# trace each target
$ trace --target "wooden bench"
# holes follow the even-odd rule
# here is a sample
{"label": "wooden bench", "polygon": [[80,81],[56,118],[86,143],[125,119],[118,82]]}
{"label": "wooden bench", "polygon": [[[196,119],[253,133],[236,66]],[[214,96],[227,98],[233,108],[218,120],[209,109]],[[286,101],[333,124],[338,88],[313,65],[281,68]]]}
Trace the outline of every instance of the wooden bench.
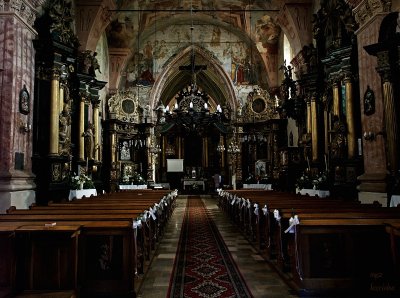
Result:
{"label": "wooden bench", "polygon": [[[6,269],[0,270],[0,292],[10,293],[14,295],[27,291],[31,293],[53,293],[54,297],[73,293],[87,297],[108,295],[121,296],[134,296],[134,278],[137,273],[144,272],[144,257],[146,249],[148,257],[151,248],[141,249],[141,245],[145,242],[145,237],[141,237],[139,231],[147,230],[152,225],[144,223],[141,229],[133,229],[138,217],[142,218],[147,209],[161,203],[165,202],[162,195],[155,196],[153,192],[151,196],[143,196],[138,194],[132,201],[132,195],[121,195],[117,194],[94,197],[63,203],[52,203],[48,206],[31,206],[31,210],[18,210],[11,208],[8,215],[0,215],[0,242],[1,246],[0,265]],[[168,219],[167,213],[171,213],[173,208],[173,200],[168,200],[169,205],[156,208],[157,216]],[[77,264],[74,275],[68,271],[70,267],[66,267],[65,256],[71,256],[77,251],[70,261]],[[77,244],[71,245],[71,232]],[[153,221],[152,216],[147,216],[148,223]],[[45,247],[48,241],[48,250],[39,248]],[[46,254],[52,261],[47,263]],[[46,271],[51,272],[51,276],[46,275]],[[149,240],[146,247],[150,247]],[[147,237],[154,238],[152,234]],[[57,234],[62,236],[53,237]]]}

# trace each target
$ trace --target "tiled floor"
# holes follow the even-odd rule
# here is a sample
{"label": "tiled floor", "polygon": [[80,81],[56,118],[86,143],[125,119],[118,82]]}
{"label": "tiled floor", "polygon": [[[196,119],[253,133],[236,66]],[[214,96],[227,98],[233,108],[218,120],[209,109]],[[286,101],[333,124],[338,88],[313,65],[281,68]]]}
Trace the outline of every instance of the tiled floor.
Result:
{"label": "tiled floor", "polygon": [[[216,199],[209,196],[203,196],[203,199],[213,218],[231,253],[255,298],[278,298],[297,297],[290,294],[290,289],[281,279],[273,269],[259,256],[255,250],[232,223],[230,222],[218,208],[216,204]],[[187,196],[179,196],[177,200],[177,207],[166,228],[165,233],[155,253],[147,274],[140,280],[138,280],[139,289],[137,290],[138,298],[155,298],[166,297],[169,287],[170,275],[172,271],[174,262],[175,254],[179,240],[181,225],[186,204]]]}

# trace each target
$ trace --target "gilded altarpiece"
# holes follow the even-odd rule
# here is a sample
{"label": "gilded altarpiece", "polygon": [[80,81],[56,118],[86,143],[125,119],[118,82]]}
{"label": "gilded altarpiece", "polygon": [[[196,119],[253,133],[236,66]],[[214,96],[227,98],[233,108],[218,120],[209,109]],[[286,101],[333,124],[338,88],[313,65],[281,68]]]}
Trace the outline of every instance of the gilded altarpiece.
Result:
{"label": "gilded altarpiece", "polygon": [[108,99],[107,104],[107,118],[105,121],[104,144],[104,160],[109,176],[105,177],[105,180],[110,182],[106,189],[113,191],[117,190],[120,184],[130,184],[143,183],[152,179],[153,175],[153,166],[155,159],[148,151],[151,142],[152,128],[152,124],[147,122],[147,108],[140,105],[136,90],[130,89],[124,91],[119,91]]}
{"label": "gilded altarpiece", "polygon": [[[33,130],[33,171],[36,176],[37,187],[36,192],[39,204],[46,204],[48,200],[67,200],[70,188],[71,176],[81,173],[85,173],[93,179],[100,192],[102,188],[100,177],[101,164],[99,155],[95,153],[95,148],[99,148],[99,140],[100,130],[98,114],[92,112],[99,103],[99,92],[104,86],[106,82],[97,81],[93,74],[84,71],[78,50],[78,41],[74,33],[72,20],[74,15],[73,4],[69,1],[57,1],[51,5],[45,5],[43,15],[36,20],[35,27],[38,33],[37,38],[33,42],[36,51],[35,62],[36,67]],[[90,64],[95,63],[92,58]]]}

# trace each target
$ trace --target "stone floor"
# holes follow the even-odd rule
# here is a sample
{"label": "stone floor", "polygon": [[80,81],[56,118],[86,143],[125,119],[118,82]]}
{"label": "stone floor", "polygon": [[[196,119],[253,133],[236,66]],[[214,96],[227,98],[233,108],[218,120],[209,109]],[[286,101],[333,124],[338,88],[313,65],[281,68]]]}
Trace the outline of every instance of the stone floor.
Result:
{"label": "stone floor", "polygon": [[[209,196],[202,196],[205,204],[217,226],[251,291],[255,298],[267,297],[268,298],[276,298],[299,297],[292,294],[289,287],[285,284],[275,271],[258,255],[256,251],[243,236],[240,232],[218,208],[216,204],[216,199]],[[138,298],[155,298],[166,297],[169,287],[170,277],[173,267],[176,249],[178,244],[183,216],[187,199],[191,196],[178,196],[176,209],[166,228],[165,233],[153,257],[146,275],[136,281],[137,287]]]}

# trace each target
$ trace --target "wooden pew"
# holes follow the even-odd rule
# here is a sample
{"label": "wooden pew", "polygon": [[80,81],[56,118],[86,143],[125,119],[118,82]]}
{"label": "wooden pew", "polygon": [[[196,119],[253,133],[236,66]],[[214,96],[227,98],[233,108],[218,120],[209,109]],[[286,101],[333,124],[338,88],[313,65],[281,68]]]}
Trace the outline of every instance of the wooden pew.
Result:
{"label": "wooden pew", "polygon": [[[265,231],[264,238],[260,236],[260,243],[264,241],[270,253],[266,255],[268,260],[283,274],[289,274],[302,294],[314,294],[319,295],[325,291],[331,294],[337,291],[342,294],[352,292],[364,295],[374,296],[380,288],[390,295],[394,287],[395,293],[399,294],[399,271],[394,269],[399,267],[395,260],[398,255],[398,247],[395,242],[389,240],[389,235],[393,236],[393,227],[400,225],[400,212],[393,209],[362,205],[357,202],[342,202],[337,200],[316,198],[279,194],[265,196],[265,192],[255,192],[246,197],[250,202],[250,207],[245,209],[249,212],[254,212],[253,205],[258,202],[259,211],[260,235]],[[334,256],[338,259],[342,256],[346,260],[333,260],[331,268],[321,266],[325,250],[334,249]],[[289,219],[296,214],[300,220],[300,224],[293,227],[296,233],[283,233],[289,226]],[[229,208],[229,198],[220,198],[220,205],[225,212],[233,212],[235,208]],[[374,253],[378,253],[377,261],[373,261],[371,266],[367,265],[370,258],[374,258]],[[268,213],[260,212],[264,202],[268,205]],[[279,221],[274,218],[274,209],[280,210]],[[369,246],[359,253],[363,246]],[[351,271],[346,277],[345,272]],[[234,215],[230,214],[231,218],[235,219]]]}
{"label": "wooden pew", "polygon": [[[160,197],[152,196],[131,202],[132,196],[105,196],[86,198],[78,201],[63,203],[57,206],[53,205],[46,207],[32,206],[30,210],[10,210],[9,214],[0,217],[0,235],[8,236],[15,235],[15,237],[0,237],[1,241],[7,239],[4,251],[10,253],[10,247],[30,247],[34,240],[32,234],[41,239],[44,246],[49,237],[47,233],[59,230],[63,227],[74,225],[80,225],[80,230],[75,234],[80,236],[78,253],[79,257],[78,270],[78,279],[79,289],[73,289],[74,293],[82,294],[84,297],[101,295],[130,296],[134,295],[133,279],[138,270],[143,269],[143,259],[140,264],[135,256],[139,249],[135,235],[138,230],[132,228],[136,218],[143,215],[144,209],[160,202]],[[18,264],[23,264],[30,268],[35,264],[34,260],[41,259],[34,271],[42,271],[44,258],[36,254],[30,259],[22,257],[29,254],[20,252],[17,248],[18,255],[0,259],[7,269],[0,277],[5,281],[0,285],[4,284],[5,292],[9,292],[13,289],[19,291],[32,289],[25,284],[20,284],[20,276],[24,270],[19,266],[13,266],[13,261],[6,260],[18,260]],[[162,214],[171,212],[172,204],[158,209]],[[44,224],[56,222],[53,230],[44,230]],[[99,265],[103,261],[103,270],[93,270],[94,266]],[[47,287],[51,290],[61,290],[48,283]],[[11,277],[16,267],[18,273],[15,278]],[[65,243],[64,251],[70,251]],[[40,293],[47,290],[43,288],[39,288]],[[105,257],[110,254],[113,250],[113,257]],[[104,269],[109,266],[108,274]],[[38,287],[36,282],[32,288]],[[124,205],[123,209],[116,207]],[[64,282],[64,278],[58,278]],[[19,288],[14,288],[17,284]]]}
{"label": "wooden pew", "polygon": [[[15,261],[11,268],[14,275],[8,286],[15,292],[34,291],[38,292],[47,291],[73,290],[79,297],[80,293],[85,297],[113,293],[130,296],[134,294],[133,280],[135,275],[134,246],[132,225],[130,221],[58,221],[56,225],[44,226],[50,222],[41,220],[27,221],[0,221],[0,230],[12,229],[13,237],[8,237],[8,246],[14,247],[11,255],[1,255],[2,262],[9,257]],[[110,256],[109,260],[113,259],[108,270],[99,269],[100,260],[104,255],[100,248],[106,248],[111,240],[114,250]]]}

